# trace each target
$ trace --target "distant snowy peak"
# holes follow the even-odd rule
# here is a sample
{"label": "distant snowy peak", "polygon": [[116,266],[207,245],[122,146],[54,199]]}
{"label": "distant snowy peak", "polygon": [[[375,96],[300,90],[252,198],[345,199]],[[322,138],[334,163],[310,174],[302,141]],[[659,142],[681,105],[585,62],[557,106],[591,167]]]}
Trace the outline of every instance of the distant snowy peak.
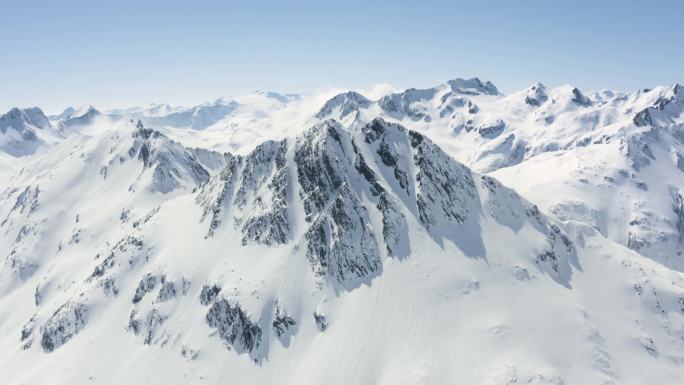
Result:
{"label": "distant snowy peak", "polygon": [[572,109],[591,106],[594,102],[592,100],[576,87],[571,85],[564,85],[551,90],[550,95],[553,101],[563,107]]}
{"label": "distant snowy peak", "polygon": [[[383,112],[393,118],[400,119],[407,117],[415,121],[431,122],[435,117],[431,116],[430,109],[433,99],[439,98],[440,106],[446,108],[450,113],[453,108],[466,106],[470,111],[476,111],[477,107],[466,97],[471,96],[486,95],[493,96],[500,95],[498,90],[490,81],[484,82],[477,78],[468,79],[456,78],[436,87],[425,89],[410,88],[402,92],[389,94],[381,98],[378,103]],[[446,113],[440,111],[440,117],[444,117]]]}
{"label": "distant snowy peak", "polygon": [[264,96],[267,98],[278,101],[278,102],[286,104],[295,101],[301,100],[301,96],[297,94],[287,93],[289,94],[282,94],[277,92],[269,91],[256,91],[255,94]]}
{"label": "distant snowy peak", "polygon": [[42,144],[43,142],[38,132],[52,128],[51,127],[50,121],[40,108],[35,107],[25,109],[13,108],[5,114],[0,117],[0,150],[1,150],[13,156],[21,156],[33,154]]}
{"label": "distant snowy peak", "polygon": [[[206,182],[214,171],[223,167],[227,160],[226,155],[203,149],[188,148],[170,139],[156,130],[146,128],[139,120],[132,133],[132,143],[125,146],[123,151],[114,154],[110,159],[100,170],[100,175],[105,179],[126,167],[125,163],[127,159],[135,159],[143,164],[142,170],[136,171],[127,168],[129,174],[140,173],[134,183],[130,185],[129,191],[134,191],[141,187],[152,192],[169,193],[175,190],[190,190]],[[107,144],[111,147],[115,144]]]}
{"label": "distant snowy peak", "polygon": [[151,106],[143,112],[146,116],[163,116],[177,111],[178,109],[173,107],[165,102],[161,104],[157,104]]}
{"label": "distant snowy peak", "polygon": [[382,96],[376,101],[372,101],[357,92],[351,91],[339,94],[328,100],[315,116],[321,120],[331,118],[343,121],[353,113],[359,114],[363,110],[375,107],[387,117],[399,120],[406,118],[411,120],[429,122],[436,118],[431,115],[431,106],[436,98],[441,101],[441,106],[448,111],[439,113],[442,117],[456,108],[465,107],[474,112],[478,107],[467,97],[480,95],[495,96],[501,95],[498,90],[490,81],[483,82],[477,78],[468,79],[456,78],[435,87],[424,89],[410,88],[400,92],[395,92]]}
{"label": "distant snowy peak", "polygon": [[483,82],[478,78],[465,79],[457,78],[447,82],[453,92],[468,95],[500,95],[500,93],[495,85],[488,81]]}
{"label": "distant snowy peak", "polygon": [[4,133],[9,129],[13,129],[19,131],[28,127],[42,129],[50,127],[50,123],[48,118],[39,107],[34,107],[25,109],[13,108],[5,114],[0,117],[0,132]]}
{"label": "distant snowy peak", "polygon": [[214,102],[201,105],[182,110],[172,112],[166,115],[158,114],[154,114],[142,117],[148,124],[159,126],[167,126],[179,128],[188,128],[196,130],[202,130],[216,123],[230,114],[238,108],[239,104],[232,100],[227,100],[221,99]]}
{"label": "distant snowy peak", "polygon": [[67,116],[60,121],[60,127],[63,129],[69,129],[75,127],[83,126],[87,126],[93,124],[98,119],[105,115],[94,107],[92,106],[86,106],[73,111]]}
{"label": "distant snowy peak", "polygon": [[684,113],[684,87],[678,84],[675,84],[669,87],[658,87],[652,90],[644,90],[644,96],[647,100],[648,106],[637,113],[633,119],[634,124],[639,127],[647,126],[664,126],[672,124],[672,119],[679,117]]}
{"label": "distant snowy peak", "polygon": [[153,126],[179,128],[187,128],[195,130],[203,130],[233,117],[237,114],[261,116],[265,115],[270,111],[278,110],[299,101],[301,97],[295,94],[283,94],[272,92],[257,91],[248,95],[236,97],[222,97],[210,102],[205,102],[198,105],[188,107],[174,106],[167,104],[156,104],[146,108],[137,108],[111,112],[119,117],[127,118],[140,119],[146,123]]}
{"label": "distant snowy peak", "polygon": [[372,102],[364,96],[357,92],[351,91],[342,93],[335,96],[326,102],[316,115],[317,119],[324,119],[331,116],[336,112],[341,119],[343,119],[351,114],[359,111],[359,109],[368,108]]}
{"label": "distant snowy peak", "polygon": [[525,93],[525,100],[524,98],[525,103],[533,107],[537,107],[544,103],[549,99],[546,88],[542,83],[536,83],[536,84],[528,88]]}

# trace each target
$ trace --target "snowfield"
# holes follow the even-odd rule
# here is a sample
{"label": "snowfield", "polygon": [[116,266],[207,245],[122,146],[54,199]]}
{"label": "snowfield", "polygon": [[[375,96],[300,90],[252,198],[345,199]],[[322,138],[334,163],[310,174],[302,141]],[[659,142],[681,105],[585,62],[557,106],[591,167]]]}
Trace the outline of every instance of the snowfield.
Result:
{"label": "snowfield", "polygon": [[677,85],[623,94],[607,91],[585,94],[571,85],[548,90],[542,83],[508,96],[480,79],[456,79],[432,88],[397,90],[385,85],[370,92],[344,90],[309,96],[264,92],[187,107],[160,104],[105,112],[90,106],[47,117],[39,108],[11,110],[0,118],[0,372],[5,384],[487,384],[681,384],[684,377],[684,87]]}

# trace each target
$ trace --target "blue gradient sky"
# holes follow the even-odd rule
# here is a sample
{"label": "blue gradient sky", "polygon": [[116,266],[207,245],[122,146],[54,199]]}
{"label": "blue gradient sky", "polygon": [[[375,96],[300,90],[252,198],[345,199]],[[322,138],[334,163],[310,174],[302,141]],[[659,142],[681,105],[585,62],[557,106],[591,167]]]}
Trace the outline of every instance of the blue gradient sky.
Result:
{"label": "blue gradient sky", "polygon": [[92,104],[106,108],[145,104],[152,101],[187,104],[260,90],[288,92],[311,92],[333,86],[362,89],[376,83],[421,87],[432,86],[451,78],[477,76],[494,82],[503,92],[511,92],[539,81],[551,86],[570,83],[588,91],[608,88],[626,91],[661,84],[684,82],[684,1],[455,1],[275,1],[130,1],[63,1],[3,0],[0,18],[0,112],[15,106],[39,106],[53,113],[69,105]]}

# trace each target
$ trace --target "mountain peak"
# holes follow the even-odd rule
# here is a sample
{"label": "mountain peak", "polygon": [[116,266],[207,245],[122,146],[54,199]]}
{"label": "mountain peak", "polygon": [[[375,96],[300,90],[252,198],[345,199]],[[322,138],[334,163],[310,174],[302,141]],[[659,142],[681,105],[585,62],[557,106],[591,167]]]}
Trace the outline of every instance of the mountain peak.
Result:
{"label": "mountain peak", "polygon": [[481,94],[488,95],[498,95],[500,94],[496,86],[489,81],[482,82],[479,78],[475,77],[469,79],[457,78],[447,81],[448,84],[453,92],[464,94],[475,95]]}
{"label": "mountain peak", "polygon": [[581,92],[578,88],[574,87],[573,87],[571,91],[573,96],[572,101],[579,105],[584,106],[590,106],[592,103],[590,99]]}
{"label": "mountain peak", "polygon": [[548,95],[545,87],[542,83],[538,82],[526,89],[525,102],[526,104],[537,107],[539,106],[548,100]]}
{"label": "mountain peak", "polygon": [[335,111],[339,111],[339,118],[343,119],[351,114],[359,111],[359,109],[366,108],[371,105],[371,101],[360,93],[353,91],[348,91],[336,95],[332,98],[328,100],[318,112],[315,116],[319,119],[323,119],[331,116]]}
{"label": "mountain peak", "polygon": [[23,109],[15,107],[0,117],[0,131],[5,132],[7,128],[11,127],[17,130],[21,130],[28,125],[40,129],[48,128],[50,125],[48,118],[39,107],[34,107]]}
{"label": "mountain peak", "polygon": [[555,100],[561,101],[565,103],[571,103],[577,106],[586,107],[591,106],[593,103],[590,98],[585,95],[575,86],[568,84],[552,89],[552,93]]}

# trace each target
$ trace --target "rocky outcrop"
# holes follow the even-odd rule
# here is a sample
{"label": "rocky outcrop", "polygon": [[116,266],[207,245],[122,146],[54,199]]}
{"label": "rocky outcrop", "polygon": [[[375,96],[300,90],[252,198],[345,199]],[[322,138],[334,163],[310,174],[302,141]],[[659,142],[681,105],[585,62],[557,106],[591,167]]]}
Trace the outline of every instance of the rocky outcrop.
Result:
{"label": "rocky outcrop", "polygon": [[228,348],[232,348],[239,353],[245,352],[250,353],[257,350],[261,342],[262,331],[259,325],[251,320],[248,316],[237,303],[232,303],[225,299],[221,299],[213,303],[206,315],[206,321],[210,327],[214,328],[220,339],[225,343]]}
{"label": "rocky outcrop", "polygon": [[69,302],[59,307],[41,328],[41,346],[45,352],[51,352],[58,348],[70,340],[84,328],[88,320],[88,308],[85,304],[73,302]]}
{"label": "rocky outcrop", "polygon": [[148,187],[154,192],[168,193],[180,187],[194,187],[199,186],[207,182],[212,174],[208,171],[223,167],[227,160],[225,156],[205,150],[187,148],[169,138],[157,131],[145,128],[142,122],[138,121],[136,130],[133,135],[134,141],[133,145],[128,151],[129,157],[136,158],[142,162],[145,169],[152,169],[152,184]]}
{"label": "rocky outcrop", "polygon": [[322,332],[326,331],[328,327],[328,322],[326,317],[320,313],[314,312],[313,315],[315,323],[319,331]]}
{"label": "rocky outcrop", "polygon": [[381,262],[375,235],[370,225],[366,209],[345,183],[339,190],[332,202],[330,208],[316,218],[305,235],[307,243],[306,255],[316,275],[323,278],[331,278],[340,283],[365,277],[380,270]]}
{"label": "rocky outcrop", "polygon": [[537,83],[528,89],[524,99],[525,103],[531,106],[535,107],[539,107],[549,99],[545,86],[541,83]]}
{"label": "rocky outcrop", "polygon": [[488,139],[493,139],[502,134],[506,126],[505,122],[501,119],[497,119],[496,121],[489,123],[485,123],[477,127],[477,133],[483,138]]}
{"label": "rocky outcrop", "polygon": [[272,325],[273,330],[277,337],[281,337],[288,333],[291,333],[293,329],[296,325],[296,322],[294,318],[286,314],[283,309],[276,305],[276,308]]}
{"label": "rocky outcrop", "polygon": [[594,103],[577,88],[572,88],[571,92],[572,94],[572,102],[580,106],[587,107],[591,106]]}
{"label": "rocky outcrop", "polygon": [[462,224],[467,220],[477,195],[473,179],[470,170],[461,164],[454,161],[437,146],[419,133],[409,132],[411,146],[414,151],[414,159],[417,172],[416,202],[421,223],[430,229],[445,223],[456,224]]}
{"label": "rocky outcrop", "polygon": [[224,213],[229,209],[231,200],[234,193],[238,173],[241,162],[240,158],[230,156],[223,170],[209,182],[203,185],[195,201],[204,209],[200,221],[204,221],[208,218],[210,218],[209,226],[206,237],[212,237],[223,221]]}
{"label": "rocky outcrop", "polygon": [[[200,189],[196,200],[203,208],[203,218],[211,218],[208,235],[213,235],[221,224],[232,219],[236,229],[242,231],[242,245],[259,244],[275,247],[293,242],[295,255],[300,245],[315,275],[339,288],[350,289],[381,272],[383,256],[407,257],[411,253],[406,213],[412,213],[433,237],[455,240],[459,227],[467,226],[482,209],[478,190],[471,171],[450,157],[423,135],[377,118],[354,132],[347,131],[334,121],[325,121],[305,131],[294,140],[272,141],[261,144],[249,155],[237,157]],[[499,210],[511,211],[528,209],[517,194],[508,194],[499,204]],[[292,215],[303,217],[302,239],[293,239]],[[203,304],[209,305],[216,294],[207,290],[202,294]],[[540,261],[549,261],[553,271],[555,255],[541,253]],[[479,254],[481,249],[471,249],[468,253]],[[501,121],[492,130],[506,126]],[[380,223],[374,222],[375,217],[380,217]]]}
{"label": "rocky outcrop", "polygon": [[290,187],[289,171],[286,166],[287,140],[280,142],[269,142],[256,148],[249,156],[245,158],[240,187],[236,194],[235,205],[246,213],[239,221],[244,223],[241,230],[243,235],[242,244],[255,243],[267,245],[276,245],[285,243],[290,236],[290,224],[287,204]]}
{"label": "rocky outcrop", "polygon": [[204,285],[201,290],[200,297],[200,301],[201,305],[206,306],[212,303],[217,297],[221,290],[219,286],[214,284],[210,286],[208,285]]}
{"label": "rocky outcrop", "polygon": [[684,190],[680,190],[675,193],[674,203],[674,207],[673,209],[675,214],[676,222],[676,227],[678,231],[679,235],[679,241],[684,243]]}
{"label": "rocky outcrop", "polygon": [[140,302],[146,294],[154,290],[157,285],[162,279],[154,274],[147,273],[140,281],[134,295],[132,299],[132,303],[136,304]]}

